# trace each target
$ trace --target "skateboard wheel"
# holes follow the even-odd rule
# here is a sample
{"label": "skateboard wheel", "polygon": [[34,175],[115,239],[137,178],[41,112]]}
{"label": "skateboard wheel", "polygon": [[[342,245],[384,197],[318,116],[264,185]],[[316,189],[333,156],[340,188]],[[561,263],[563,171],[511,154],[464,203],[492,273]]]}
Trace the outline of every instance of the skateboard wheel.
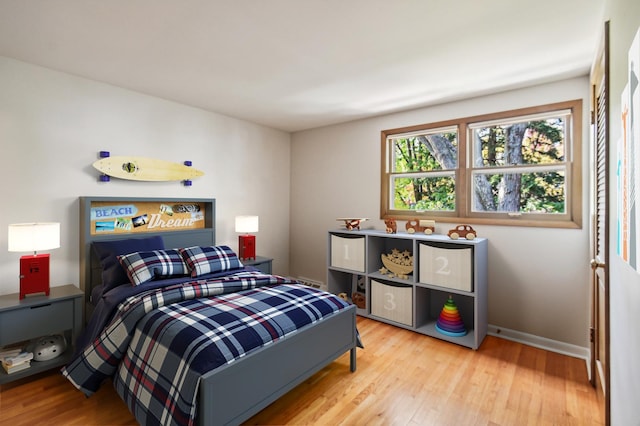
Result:
{"label": "skateboard wheel", "polygon": [[192,181],[190,180],[184,180],[183,182],[184,186],[192,186]]}
{"label": "skateboard wheel", "polygon": [[188,160],[186,161],[184,161],[184,165],[190,167],[192,166],[192,162]]}
{"label": "skateboard wheel", "polygon": [[110,176],[106,175],[102,174],[104,175],[100,175],[100,179],[98,179],[102,182],[109,182],[110,180]]}
{"label": "skateboard wheel", "polygon": [[101,159],[102,158],[106,158],[110,157],[110,152],[108,151],[100,151],[99,155]]}

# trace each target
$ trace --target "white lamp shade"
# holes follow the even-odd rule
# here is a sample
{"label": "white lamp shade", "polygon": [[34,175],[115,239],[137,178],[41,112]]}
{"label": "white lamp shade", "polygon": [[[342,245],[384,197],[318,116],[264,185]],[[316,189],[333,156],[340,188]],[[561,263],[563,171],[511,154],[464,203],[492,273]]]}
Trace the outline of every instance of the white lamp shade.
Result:
{"label": "white lamp shade", "polygon": [[235,216],[235,231],[239,233],[245,233],[258,232],[259,228],[259,216]]}
{"label": "white lamp shade", "polygon": [[8,227],[8,251],[13,252],[34,252],[53,249],[60,247],[60,223],[21,223],[19,224],[10,224]]}

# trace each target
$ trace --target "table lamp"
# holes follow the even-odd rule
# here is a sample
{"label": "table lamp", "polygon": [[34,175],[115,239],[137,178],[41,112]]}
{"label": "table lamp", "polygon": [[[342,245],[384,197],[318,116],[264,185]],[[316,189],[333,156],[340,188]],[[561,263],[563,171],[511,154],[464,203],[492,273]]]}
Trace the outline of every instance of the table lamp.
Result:
{"label": "table lamp", "polygon": [[258,232],[259,228],[259,216],[236,216],[235,221],[235,231],[238,233],[245,233],[239,236],[239,256],[241,260],[252,259],[256,259],[255,250],[255,236],[248,233]]}
{"label": "table lamp", "polygon": [[50,254],[37,254],[38,251],[60,248],[60,223],[20,223],[8,225],[8,252],[33,252],[33,255],[25,255],[20,258],[20,300],[29,295],[37,295],[44,294],[49,295],[50,287],[50,275],[49,270]]}

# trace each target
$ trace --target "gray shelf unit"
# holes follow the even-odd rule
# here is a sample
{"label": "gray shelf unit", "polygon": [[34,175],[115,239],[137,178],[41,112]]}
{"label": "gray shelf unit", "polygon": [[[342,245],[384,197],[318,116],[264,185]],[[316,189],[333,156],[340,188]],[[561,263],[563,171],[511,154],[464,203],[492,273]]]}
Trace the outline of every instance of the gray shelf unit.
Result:
{"label": "gray shelf unit", "polygon": [[[392,234],[376,230],[349,231],[345,230],[336,230],[328,232],[328,263],[327,282],[329,291],[336,294],[345,293],[351,302],[353,292],[365,293],[365,308],[357,308],[357,314],[477,350],[487,334],[488,323],[487,304],[487,279],[488,243],[486,238],[452,240],[446,235],[433,235],[400,233]],[[449,296],[452,296],[467,330],[467,334],[463,336],[450,336],[435,330],[436,322]],[[381,255],[391,253],[394,248],[402,252],[408,250],[413,256],[413,270],[406,278],[392,277],[379,271],[383,266]]]}

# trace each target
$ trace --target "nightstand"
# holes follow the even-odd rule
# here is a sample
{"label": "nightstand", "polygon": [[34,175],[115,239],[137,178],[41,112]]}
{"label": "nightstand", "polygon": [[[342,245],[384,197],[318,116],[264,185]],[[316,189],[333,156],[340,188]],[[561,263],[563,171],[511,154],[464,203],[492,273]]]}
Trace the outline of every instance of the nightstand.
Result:
{"label": "nightstand", "polygon": [[255,260],[253,259],[241,260],[242,264],[246,266],[252,266],[258,269],[262,272],[268,274],[272,274],[272,263],[273,259],[271,258],[256,256]]}
{"label": "nightstand", "polygon": [[36,296],[19,299],[19,293],[0,296],[0,348],[17,343],[24,342],[40,337],[57,334],[64,334],[68,346],[64,354],[48,361],[31,361],[31,367],[8,375],[0,366],[0,384],[26,377],[40,372],[65,365],[73,353],[73,346],[82,326],[82,305],[84,293],[74,285],[66,285],[55,287],[51,287],[49,296]]}

